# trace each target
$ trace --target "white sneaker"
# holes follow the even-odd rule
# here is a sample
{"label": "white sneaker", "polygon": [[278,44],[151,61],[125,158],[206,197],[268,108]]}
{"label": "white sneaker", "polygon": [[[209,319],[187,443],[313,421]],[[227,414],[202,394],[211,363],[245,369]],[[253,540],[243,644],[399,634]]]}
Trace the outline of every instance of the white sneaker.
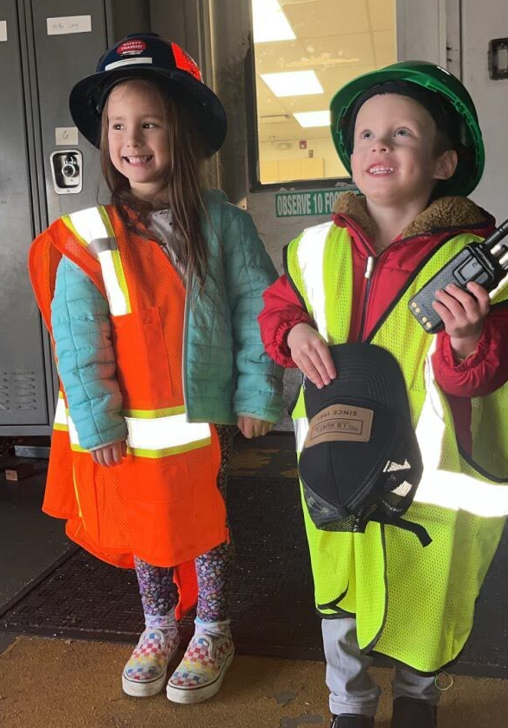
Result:
{"label": "white sneaker", "polygon": [[143,697],[155,695],[163,689],[166,679],[168,665],[178,649],[179,641],[178,632],[172,632],[169,637],[161,630],[157,628],[147,628],[141,635],[137,645],[124,668],[122,676],[122,685],[124,693],[136,697]]}
{"label": "white sneaker", "polygon": [[222,684],[225,674],[233,659],[234,653],[234,647],[231,636],[215,635],[201,633],[194,635],[179,665],[170,678],[167,687],[167,698],[174,702],[184,704],[192,704],[201,702],[210,698],[218,692]]}

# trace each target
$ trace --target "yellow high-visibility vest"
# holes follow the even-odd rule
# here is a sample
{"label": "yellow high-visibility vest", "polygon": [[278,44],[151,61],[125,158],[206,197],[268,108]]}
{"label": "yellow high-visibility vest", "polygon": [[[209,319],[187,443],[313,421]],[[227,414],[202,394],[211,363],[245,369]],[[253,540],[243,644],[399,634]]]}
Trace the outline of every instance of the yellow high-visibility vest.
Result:
{"label": "yellow high-visibility vest", "polygon": [[[367,340],[388,350],[398,361],[405,378],[413,422],[424,460],[424,473],[414,501],[404,517],[427,528],[433,542],[424,549],[413,534],[393,526],[370,522],[364,534],[321,531],[315,527],[302,500],[314,579],[316,608],[325,618],[356,615],[359,645],[365,653],[374,649],[422,672],[433,673],[458,656],[472,629],[475,601],[500,539],[508,510],[508,441],[506,417],[508,410],[508,384],[490,396],[472,400],[473,453],[470,458],[459,451],[448,401],[435,382],[430,359],[435,338],[424,331],[408,310],[408,303],[418,290],[469,242],[480,239],[472,234],[460,234],[446,241],[429,260],[423,262]],[[353,286],[351,239],[347,230],[328,223],[310,228],[288,245],[285,270],[325,340],[331,345],[347,342],[351,317]],[[298,453],[309,429],[302,390],[293,412]],[[500,284],[492,305],[508,300],[508,289]]]}

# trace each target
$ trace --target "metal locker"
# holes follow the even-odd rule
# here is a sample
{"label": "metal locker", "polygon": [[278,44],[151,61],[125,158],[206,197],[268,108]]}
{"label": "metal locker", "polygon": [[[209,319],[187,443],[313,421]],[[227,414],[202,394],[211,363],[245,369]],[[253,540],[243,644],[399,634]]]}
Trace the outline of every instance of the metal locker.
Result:
{"label": "metal locker", "polygon": [[93,71],[100,55],[110,44],[131,32],[150,30],[149,0],[2,0],[0,7],[0,98],[4,99],[0,129],[0,435],[42,435],[50,433],[56,393],[55,378],[49,342],[35,304],[27,273],[27,253],[32,239],[55,219],[63,214],[96,204],[100,177],[99,154],[75,129],[68,110],[68,94],[75,82]]}
{"label": "metal locker", "polygon": [[[77,81],[93,72],[99,57],[110,44],[130,32],[149,29],[149,13],[144,2],[105,2],[101,0],[74,0],[70,3],[63,0],[30,0],[32,28],[36,63],[36,80],[37,108],[40,119],[42,150],[48,223],[62,215],[97,203],[99,175],[99,153],[79,134],[77,143],[73,143],[73,134],[77,135],[68,108],[68,93]],[[55,178],[73,156],[76,160],[67,164],[76,167],[82,186],[81,192],[75,194],[71,174],[59,184]],[[74,26],[81,27],[82,32],[59,32],[62,25],[64,31]],[[56,20],[69,17],[80,20]]]}
{"label": "metal locker", "polygon": [[21,35],[24,29],[15,0],[2,3],[2,18],[3,30],[0,43],[0,97],[4,99],[0,129],[0,431],[10,427],[43,425],[47,423],[47,387],[43,338],[39,316],[34,303],[26,268],[27,250],[36,228],[37,201],[30,177],[30,130],[25,97],[25,80],[22,60],[26,55],[26,46]]}

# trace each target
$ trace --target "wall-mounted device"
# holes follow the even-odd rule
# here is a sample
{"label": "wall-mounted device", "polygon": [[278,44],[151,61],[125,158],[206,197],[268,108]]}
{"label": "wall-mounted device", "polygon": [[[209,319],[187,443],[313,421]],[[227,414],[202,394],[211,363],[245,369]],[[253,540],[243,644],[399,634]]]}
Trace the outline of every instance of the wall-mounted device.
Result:
{"label": "wall-mounted device", "polygon": [[83,160],[81,151],[74,149],[66,149],[53,152],[50,156],[50,164],[54,188],[55,192],[60,195],[65,194],[73,194],[81,192],[83,185]]}
{"label": "wall-mounted device", "polygon": [[489,71],[489,77],[494,80],[508,80],[508,38],[501,38],[499,39],[492,39],[489,43],[488,61]]}

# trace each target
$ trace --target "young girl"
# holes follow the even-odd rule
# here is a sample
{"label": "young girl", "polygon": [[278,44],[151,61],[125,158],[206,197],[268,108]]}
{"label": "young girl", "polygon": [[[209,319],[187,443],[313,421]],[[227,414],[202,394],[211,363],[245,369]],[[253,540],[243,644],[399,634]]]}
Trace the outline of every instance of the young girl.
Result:
{"label": "young girl", "polygon": [[147,626],[122,673],[123,690],[132,696],[157,694],[165,684],[167,667],[178,647],[177,618],[197,601],[196,631],[166,690],[170,701],[195,704],[217,693],[234,654],[228,615],[234,554],[226,523],[224,495],[231,440],[237,426],[247,438],[267,433],[281,414],[281,374],[264,353],[255,319],[261,308],[261,293],[277,276],[248,214],[227,203],[224,193],[200,188],[200,173],[205,159],[220,148],[226,133],[226,115],[218,98],[203,84],[199,68],[181,48],[153,34],[139,34],[117,43],[101,58],[96,72],[77,84],[69,97],[72,116],[81,133],[101,150],[103,175],[111,191],[111,204],[60,217],[34,242],[30,256],[30,272],[37,300],[53,338],[62,388],[56,414],[44,509],[46,513],[67,519],[67,535],[99,558],[122,567],[135,567]]}

